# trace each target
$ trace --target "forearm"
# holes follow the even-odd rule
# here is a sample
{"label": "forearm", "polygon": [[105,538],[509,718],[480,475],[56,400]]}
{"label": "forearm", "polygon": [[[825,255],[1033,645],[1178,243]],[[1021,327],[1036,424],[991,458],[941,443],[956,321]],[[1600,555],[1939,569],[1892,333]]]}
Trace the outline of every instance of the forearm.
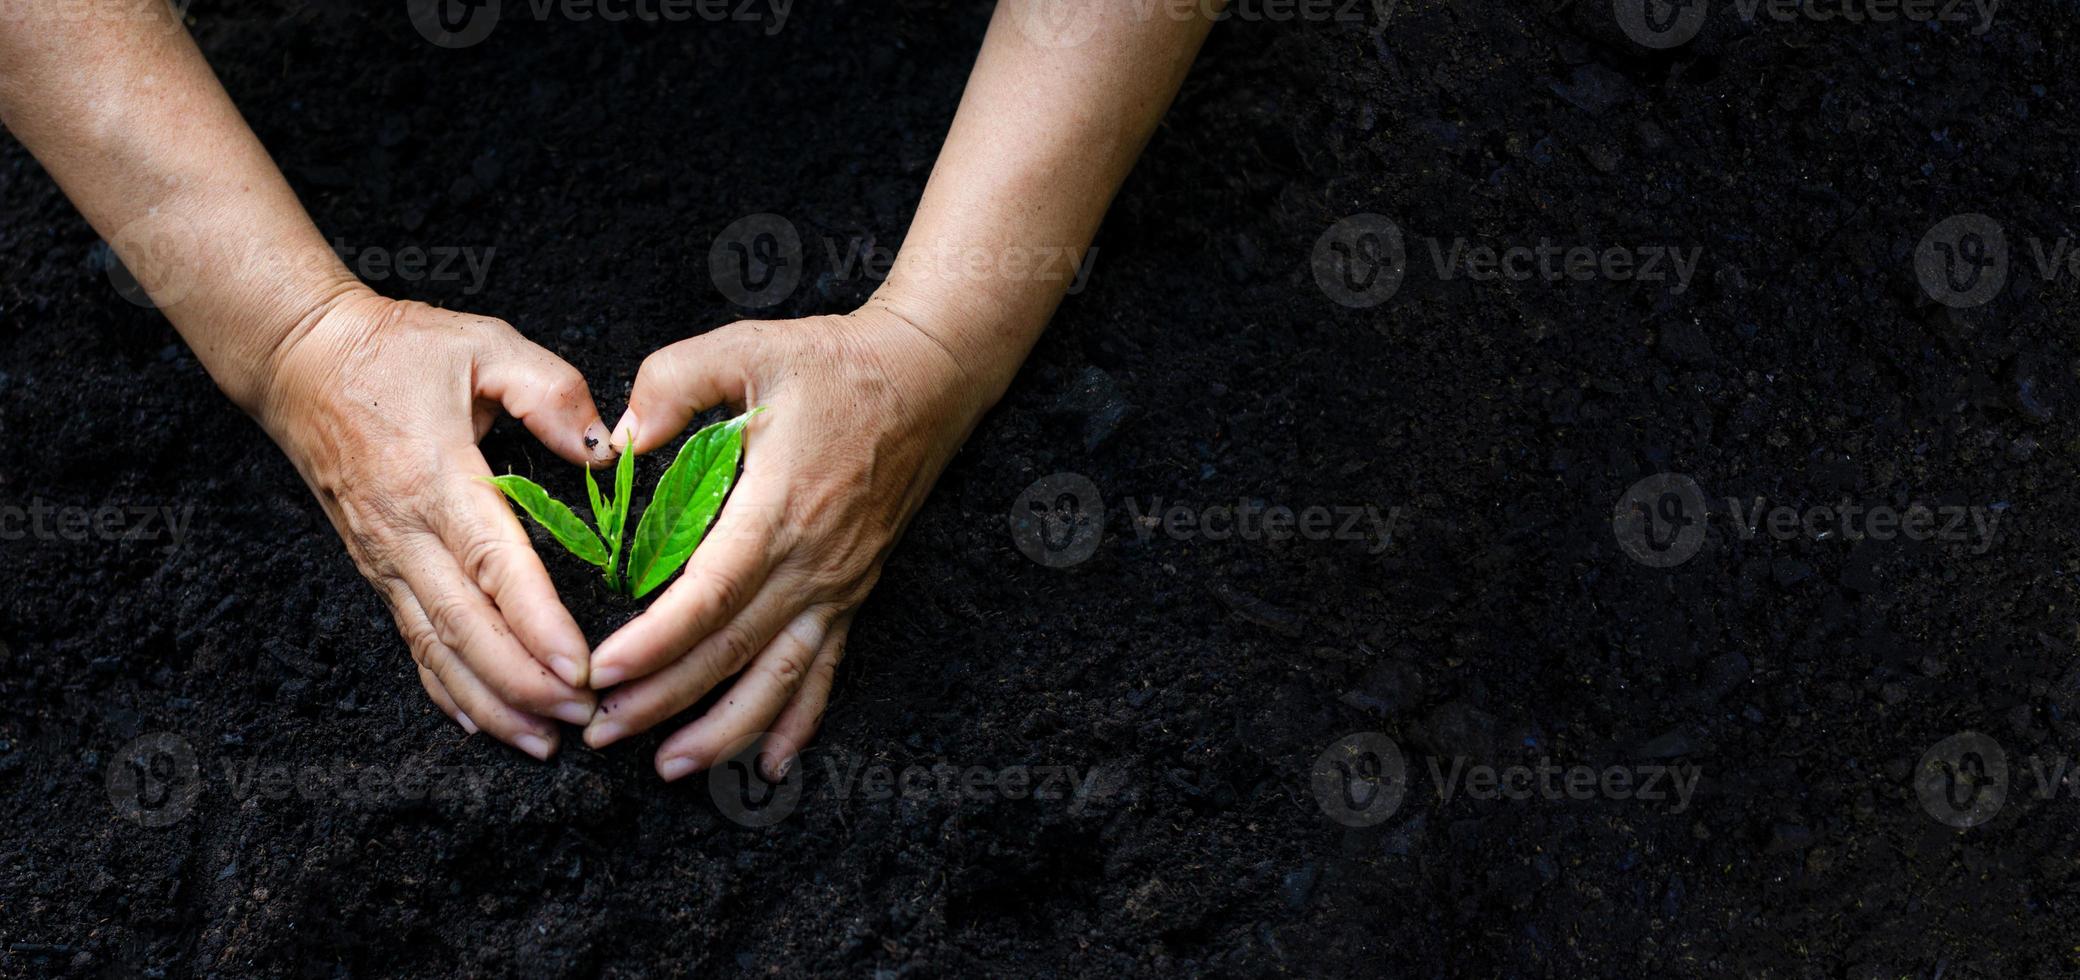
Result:
{"label": "forearm", "polygon": [[94,17],[33,16],[0,22],[0,120],[29,148],[146,289],[230,397],[252,412],[263,395],[270,362],[282,343],[340,297],[364,288],[334,255],[164,0],[133,0],[118,17],[103,3]]}
{"label": "forearm", "polygon": [[[1203,4],[1155,5],[1151,16],[1135,17],[1136,6],[1099,0],[1005,0],[999,3],[940,156],[888,280],[870,302],[900,314],[946,349],[991,403],[1002,394],[1081,268],[1092,237],[1119,187],[1177,91],[1212,23]],[[1036,6],[1060,13],[1064,2],[1089,4],[1084,15],[1097,20],[1088,40],[1059,47],[1042,46],[1020,23]]]}

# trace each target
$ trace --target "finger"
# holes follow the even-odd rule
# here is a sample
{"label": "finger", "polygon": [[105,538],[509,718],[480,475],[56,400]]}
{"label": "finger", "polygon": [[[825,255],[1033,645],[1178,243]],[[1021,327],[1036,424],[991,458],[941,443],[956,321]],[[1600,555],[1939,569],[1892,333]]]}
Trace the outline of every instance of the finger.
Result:
{"label": "finger", "polygon": [[611,442],[617,448],[632,440],[637,453],[653,451],[686,427],[695,414],[721,403],[741,403],[745,400],[746,384],[742,360],[749,350],[735,339],[737,333],[726,328],[675,343],[650,354],[641,365],[631,391],[628,408],[613,430]]}
{"label": "finger", "polygon": [[843,658],[850,625],[849,613],[833,624],[821,650],[810,665],[799,690],[769,727],[770,735],[760,753],[759,764],[762,774],[772,783],[782,782],[795,762],[801,747],[807,745],[820,728],[834,685],[837,667]]}
{"label": "finger", "polygon": [[[489,597],[523,648],[575,691],[585,689],[590,652],[582,630],[562,603],[545,568],[515,515],[497,490],[475,478],[491,475],[481,456],[472,451],[466,473],[471,476],[446,497],[435,518],[435,532],[483,594]],[[590,696],[577,699],[590,705]]]}
{"label": "finger", "polygon": [[655,673],[609,693],[585,734],[585,742],[596,749],[650,728],[700,700],[722,682],[744,668],[793,619],[804,610],[801,580],[776,580],[736,618],[695,645],[686,655]]}
{"label": "finger", "polygon": [[668,782],[712,765],[728,747],[749,736],[768,730],[776,717],[801,688],[809,668],[823,645],[834,611],[814,607],[799,614],[781,630],[732,684],[728,694],[704,715],[664,741],[656,754],[656,771]]}
{"label": "finger", "polygon": [[748,470],[685,569],[645,611],[599,644],[591,659],[591,687],[601,689],[649,675],[681,658],[686,652],[728,623],[764,588],[781,553],[780,523],[786,487],[783,483],[763,478],[768,469]]}
{"label": "finger", "polygon": [[434,682],[451,697],[458,715],[474,733],[481,724],[481,731],[540,760],[547,760],[556,750],[558,737],[554,726],[544,719],[518,711],[500,700],[455,651],[440,640],[436,627],[416,597],[401,588],[391,605],[394,617],[422,671],[432,675]]}
{"label": "finger", "polygon": [[522,340],[478,357],[476,365],[476,395],[499,402],[509,414],[521,421],[545,446],[568,461],[582,465],[602,463],[614,458],[606,429],[583,376],[574,367],[538,345]]}
{"label": "finger", "polygon": [[[402,577],[443,645],[458,654],[460,662],[503,703],[527,712],[555,717],[574,724],[585,724],[592,716],[593,696],[558,679],[518,642],[490,599],[465,573],[438,537],[422,534],[407,546],[413,549],[402,561]],[[481,726],[489,723],[464,701],[463,706]],[[460,699],[462,694],[450,683],[449,690]]]}
{"label": "finger", "polygon": [[456,705],[452,697],[434,674],[421,665],[417,669],[422,685],[440,710],[471,734],[475,734],[478,730],[474,723]]}

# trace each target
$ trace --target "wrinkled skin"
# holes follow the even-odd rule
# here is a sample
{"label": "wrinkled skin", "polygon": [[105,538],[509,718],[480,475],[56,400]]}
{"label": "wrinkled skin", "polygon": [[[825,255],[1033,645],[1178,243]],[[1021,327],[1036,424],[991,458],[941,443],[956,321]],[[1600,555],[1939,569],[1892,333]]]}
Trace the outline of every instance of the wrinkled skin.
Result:
{"label": "wrinkled skin", "polygon": [[872,305],[852,314],[785,321],[741,321],[654,352],[642,365],[614,445],[631,438],[638,453],[672,443],[697,412],[719,404],[768,409],[746,428],[745,471],[709,535],[683,571],[648,609],[596,648],[591,682],[607,691],[584,738],[597,748],[664,722],[734,676],[726,697],[663,742],[655,759],[660,776],[673,780],[708,767],[765,733],[758,764],[769,779],[779,780],[820,724],[853,615],[877,580],[887,554],[995,393],[974,382],[936,341],[889,308]]}
{"label": "wrinkled skin", "polygon": [[610,455],[587,384],[575,369],[500,321],[384,298],[360,289],[329,303],[279,347],[257,416],[312,488],[361,572],[383,594],[417,664],[421,681],[438,706],[470,732],[481,730],[540,759],[554,754],[559,736],[552,718],[583,725],[593,714],[596,696],[586,687],[588,651],[584,635],[561,603],[525,532],[497,490],[479,479],[492,474],[476,444],[502,409],[523,421],[549,448],[573,463],[596,463]]}

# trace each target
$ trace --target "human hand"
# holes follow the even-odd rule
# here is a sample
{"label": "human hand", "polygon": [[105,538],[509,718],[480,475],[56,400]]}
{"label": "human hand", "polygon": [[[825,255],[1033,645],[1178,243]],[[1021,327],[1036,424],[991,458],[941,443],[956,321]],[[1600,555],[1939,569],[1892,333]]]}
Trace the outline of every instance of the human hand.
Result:
{"label": "human hand", "polygon": [[711,766],[748,735],[770,733],[759,759],[766,778],[778,781],[820,723],[854,612],[877,580],[885,557],[995,393],[972,381],[935,340],[889,309],[871,305],[853,314],[784,321],[741,321],[656,351],[642,364],[613,443],[641,453],[666,445],[702,410],[723,403],[770,410],[748,423],[744,474],[708,535],[683,572],[644,612],[600,644],[593,657],[591,685],[608,691],[584,739],[599,748],[664,722],[740,671],[725,699],[663,742],[656,755],[657,772],[668,781]]}
{"label": "human hand", "polygon": [[603,426],[583,378],[574,368],[498,320],[386,299],[359,287],[323,307],[288,336],[271,360],[264,390],[252,410],[310,485],[362,573],[383,594],[418,666],[420,679],[439,708],[472,733],[481,730],[542,760],[557,748],[558,733],[549,716],[582,725],[592,718],[596,695],[586,688],[588,652],[584,635],[561,603],[526,534],[496,489],[478,479],[493,475],[476,445],[503,406],[558,455],[574,463],[598,463],[612,456]]}

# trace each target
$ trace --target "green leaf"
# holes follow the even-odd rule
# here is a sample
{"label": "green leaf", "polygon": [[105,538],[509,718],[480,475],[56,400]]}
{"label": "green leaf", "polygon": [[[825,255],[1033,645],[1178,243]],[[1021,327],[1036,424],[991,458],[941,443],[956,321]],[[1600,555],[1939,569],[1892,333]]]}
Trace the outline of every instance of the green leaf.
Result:
{"label": "green leaf", "polygon": [[634,597],[640,599],[670,579],[690,558],[716,516],[736,478],[742,451],[742,433],[748,419],[763,409],[755,409],[745,415],[706,427],[687,440],[659,483],[635,531],[628,571]]}
{"label": "green leaf", "polygon": [[607,551],[599,539],[569,507],[551,497],[542,487],[520,475],[481,478],[497,488],[544,528],[560,543],[579,558],[599,567],[608,561]]}
{"label": "green leaf", "polygon": [[625,535],[626,519],[632,503],[634,457],[632,440],[622,453],[616,467],[614,497],[605,504],[606,512],[601,519],[601,531],[605,534],[609,551],[607,573],[610,587],[628,595],[627,578],[622,574],[620,558],[622,554]]}
{"label": "green leaf", "polygon": [[586,486],[595,524],[604,530],[608,523],[608,513],[597,483],[590,466],[584,468]]}

